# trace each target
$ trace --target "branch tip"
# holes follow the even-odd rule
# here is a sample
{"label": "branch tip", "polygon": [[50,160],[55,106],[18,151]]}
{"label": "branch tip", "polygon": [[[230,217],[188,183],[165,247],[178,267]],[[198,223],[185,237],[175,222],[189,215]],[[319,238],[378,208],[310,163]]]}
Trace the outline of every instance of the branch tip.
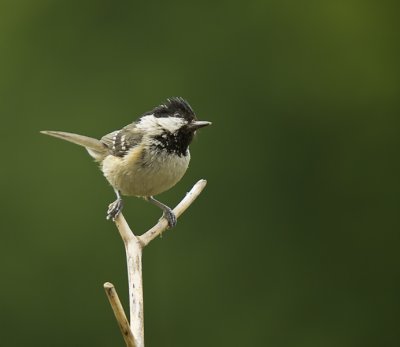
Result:
{"label": "branch tip", "polygon": [[114,288],[114,285],[112,283],[108,282],[106,282],[106,284],[105,282],[103,286],[104,288],[104,289],[108,290]]}
{"label": "branch tip", "polygon": [[107,282],[103,285],[116,319],[119,326],[127,347],[137,347],[137,345],[134,338],[127,319],[117,293],[113,284],[109,282]]}

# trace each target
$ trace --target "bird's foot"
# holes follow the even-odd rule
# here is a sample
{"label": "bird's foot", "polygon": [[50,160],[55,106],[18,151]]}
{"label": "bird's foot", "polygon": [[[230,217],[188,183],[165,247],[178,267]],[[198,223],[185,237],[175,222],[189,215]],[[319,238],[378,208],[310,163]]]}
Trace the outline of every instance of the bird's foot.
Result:
{"label": "bird's foot", "polygon": [[123,203],[122,199],[118,198],[118,199],[111,203],[108,208],[107,212],[107,216],[106,218],[107,220],[111,219],[114,221],[121,211],[123,207]]}
{"label": "bird's foot", "polygon": [[177,218],[175,214],[172,210],[172,209],[167,206],[154,198],[153,196],[147,196],[149,197],[145,197],[145,199],[163,210],[163,218],[167,219],[169,227],[170,228],[172,228],[176,226],[177,222]]}
{"label": "bird's foot", "polygon": [[169,228],[172,228],[176,226],[177,222],[177,218],[174,212],[170,208],[166,208],[165,210],[164,208],[163,216],[168,222]]}

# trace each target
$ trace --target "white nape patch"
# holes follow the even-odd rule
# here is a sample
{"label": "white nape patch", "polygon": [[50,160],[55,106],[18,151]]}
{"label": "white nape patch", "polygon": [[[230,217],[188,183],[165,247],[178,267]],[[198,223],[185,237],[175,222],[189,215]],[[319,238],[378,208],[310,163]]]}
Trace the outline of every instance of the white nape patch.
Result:
{"label": "white nape patch", "polygon": [[159,126],[157,122],[157,118],[154,115],[150,114],[152,115],[147,115],[142,117],[138,123],[136,124],[137,128],[141,130],[146,134],[146,133],[153,136],[159,135],[162,131]]}
{"label": "white nape patch", "polygon": [[153,136],[161,135],[166,131],[173,133],[177,131],[182,126],[187,123],[183,118],[177,117],[164,117],[158,118],[153,115],[148,115],[141,118],[139,122],[137,123],[137,127],[142,130],[146,133]]}

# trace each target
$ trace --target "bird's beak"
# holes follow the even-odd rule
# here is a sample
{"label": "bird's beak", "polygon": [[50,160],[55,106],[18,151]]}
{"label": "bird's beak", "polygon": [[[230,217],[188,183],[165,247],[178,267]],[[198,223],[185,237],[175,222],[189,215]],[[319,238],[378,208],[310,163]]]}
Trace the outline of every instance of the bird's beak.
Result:
{"label": "bird's beak", "polygon": [[211,122],[205,121],[195,121],[188,125],[190,129],[194,131],[198,129],[212,124]]}

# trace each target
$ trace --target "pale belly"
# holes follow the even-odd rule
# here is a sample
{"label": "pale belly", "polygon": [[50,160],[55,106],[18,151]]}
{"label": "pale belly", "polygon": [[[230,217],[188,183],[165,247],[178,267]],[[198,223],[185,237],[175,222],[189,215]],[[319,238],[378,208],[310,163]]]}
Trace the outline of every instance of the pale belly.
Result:
{"label": "pale belly", "polygon": [[133,151],[123,158],[111,156],[107,157],[103,162],[102,169],[105,176],[111,185],[120,191],[123,195],[132,196],[152,196],[157,195],[173,187],[184,175],[188,167],[190,159],[190,154],[180,157],[176,155],[161,156],[159,154],[152,158],[147,158],[145,166],[142,160],[136,160],[140,157],[141,153],[137,151]]}

